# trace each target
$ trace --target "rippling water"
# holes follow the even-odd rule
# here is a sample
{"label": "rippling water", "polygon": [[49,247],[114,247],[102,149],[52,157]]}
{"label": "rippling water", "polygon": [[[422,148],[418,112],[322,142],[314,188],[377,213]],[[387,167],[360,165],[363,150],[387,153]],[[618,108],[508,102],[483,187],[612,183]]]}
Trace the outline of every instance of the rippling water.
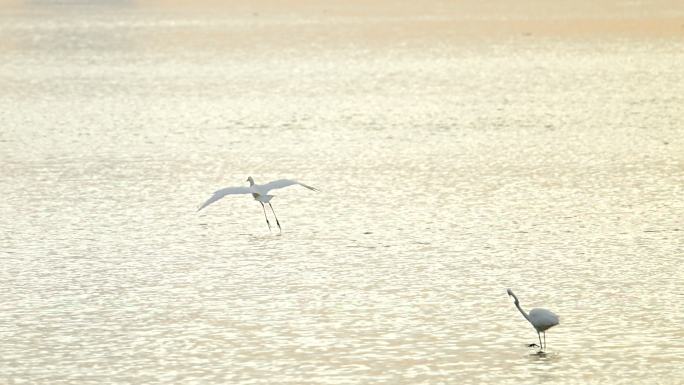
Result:
{"label": "rippling water", "polygon": [[[25,8],[6,8],[0,15],[0,136],[2,177],[0,181],[0,382],[8,384],[216,384],[239,383],[284,384],[316,383],[343,384],[548,383],[679,384],[684,376],[684,220],[684,70],[684,44],[680,38],[560,38],[523,35],[477,39],[401,34],[401,20],[357,17],[300,18],[296,15],[183,13],[81,5],[45,6],[38,2]],[[276,191],[273,203],[284,230],[269,234],[259,205],[246,196],[228,197],[196,215],[195,208],[218,187],[243,184],[249,174],[259,182],[289,176],[322,189],[320,193],[294,188]],[[508,287],[516,291],[524,308],[547,307],[561,316],[561,324],[547,332],[548,354],[539,356],[526,346],[538,337],[505,295]],[[374,28],[397,32],[396,39],[372,34]]]}

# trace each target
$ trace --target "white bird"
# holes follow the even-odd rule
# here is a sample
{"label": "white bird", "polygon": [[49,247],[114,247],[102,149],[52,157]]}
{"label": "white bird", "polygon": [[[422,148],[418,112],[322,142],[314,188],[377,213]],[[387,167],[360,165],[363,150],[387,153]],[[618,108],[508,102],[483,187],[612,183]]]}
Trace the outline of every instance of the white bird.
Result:
{"label": "white bird", "polygon": [[270,202],[270,200],[275,196],[267,194],[270,190],[282,188],[293,185],[300,185],[308,189],[315,191],[320,191],[313,187],[306,185],[295,180],[285,179],[280,179],[261,185],[255,184],[253,179],[251,176],[246,179],[251,183],[249,187],[244,186],[236,187],[229,187],[218,190],[205,202],[198,208],[197,212],[227,195],[236,194],[252,194],[253,198],[261,204],[263,209],[265,218],[270,232],[271,226],[267,217],[264,204],[268,204],[270,206],[280,231],[282,230],[276,215]]}
{"label": "white bird", "polygon": [[[545,331],[554,326],[559,324],[559,316],[547,309],[536,308],[531,310],[529,314],[528,314],[520,307],[518,298],[512,291],[511,289],[507,289],[507,293],[515,299],[514,303],[523,316],[529,321],[536,330],[538,334],[540,345],[539,345],[541,353],[546,346],[545,337]],[[544,333],[544,342],[542,345],[541,333]],[[530,347],[531,347],[537,344],[531,344]]]}

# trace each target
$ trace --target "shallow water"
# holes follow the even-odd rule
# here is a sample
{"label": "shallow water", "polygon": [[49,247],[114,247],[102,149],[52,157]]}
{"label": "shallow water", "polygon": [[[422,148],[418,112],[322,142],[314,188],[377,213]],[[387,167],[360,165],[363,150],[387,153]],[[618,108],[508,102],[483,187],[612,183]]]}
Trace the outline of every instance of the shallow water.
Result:
{"label": "shallow water", "polygon": [[[0,147],[0,259],[0,383],[119,384],[329,383],[334,384],[550,383],[677,384],[684,378],[684,271],[681,266],[684,249],[684,96],[684,44],[681,39],[596,38],[588,39],[519,36],[472,39],[398,34],[398,39],[364,39],[356,27],[392,29],[397,20],[356,17],[311,19],[288,15],[177,13],[123,6],[35,5],[4,8],[0,25]],[[321,188],[320,194],[294,187],[276,192],[273,204],[284,230],[270,234],[258,204],[245,196],[228,197],[196,215],[195,208],[220,186],[243,185],[250,174],[259,182],[286,176]],[[539,356],[526,346],[538,337],[505,294],[512,287],[527,310],[545,306],[561,316],[561,324],[547,332],[548,354]]]}

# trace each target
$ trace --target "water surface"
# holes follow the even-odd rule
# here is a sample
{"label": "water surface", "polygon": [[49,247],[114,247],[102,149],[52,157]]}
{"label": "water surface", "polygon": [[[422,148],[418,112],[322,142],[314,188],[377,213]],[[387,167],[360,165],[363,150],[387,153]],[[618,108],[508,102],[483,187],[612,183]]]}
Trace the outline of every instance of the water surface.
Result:
{"label": "water surface", "polygon": [[[10,384],[227,384],[343,384],[548,383],[679,384],[684,376],[684,273],[681,264],[684,253],[684,135],[684,45],[680,37],[599,35],[590,37],[511,32],[506,36],[458,28],[486,17],[478,13],[355,13],[337,9],[305,15],[277,10],[172,11],[130,4],[37,4],[6,7],[0,14],[0,147],[0,259],[0,382]],[[260,206],[247,196],[229,197],[196,214],[194,209],[217,188],[242,184],[250,174],[259,182],[290,176],[322,189],[320,194],[294,187],[276,192],[273,204],[284,231],[269,233]],[[561,316],[561,325],[548,331],[548,355],[539,356],[526,346],[538,337],[505,294],[512,287],[526,309],[545,306]]]}

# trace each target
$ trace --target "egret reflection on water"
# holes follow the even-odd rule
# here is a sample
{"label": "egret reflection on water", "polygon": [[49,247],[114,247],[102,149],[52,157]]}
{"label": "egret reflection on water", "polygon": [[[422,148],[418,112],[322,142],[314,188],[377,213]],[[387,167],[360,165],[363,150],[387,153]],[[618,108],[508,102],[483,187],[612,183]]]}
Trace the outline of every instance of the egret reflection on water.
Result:
{"label": "egret reflection on water", "polygon": [[[540,308],[535,308],[530,311],[528,315],[521,307],[518,299],[511,289],[507,289],[507,293],[515,299],[514,304],[525,318],[529,321],[538,333],[540,352],[543,352],[546,347],[545,334],[546,330],[554,326],[559,324],[559,316],[549,310]],[[544,333],[544,342],[542,343],[541,333]],[[537,345],[535,344],[530,344],[530,347]]]}
{"label": "egret reflection on water", "polygon": [[252,194],[253,198],[261,204],[269,230],[271,230],[271,226],[266,213],[265,204],[269,205],[272,211],[278,227],[280,231],[283,231],[270,201],[275,196],[267,194],[270,190],[282,188],[294,185],[300,185],[310,190],[317,191],[321,191],[313,187],[299,182],[295,180],[285,179],[280,179],[261,185],[255,184],[253,179],[250,175],[246,180],[250,183],[249,187],[243,186],[223,188],[214,192],[212,196],[199,207],[197,212],[227,195],[244,194]]}

